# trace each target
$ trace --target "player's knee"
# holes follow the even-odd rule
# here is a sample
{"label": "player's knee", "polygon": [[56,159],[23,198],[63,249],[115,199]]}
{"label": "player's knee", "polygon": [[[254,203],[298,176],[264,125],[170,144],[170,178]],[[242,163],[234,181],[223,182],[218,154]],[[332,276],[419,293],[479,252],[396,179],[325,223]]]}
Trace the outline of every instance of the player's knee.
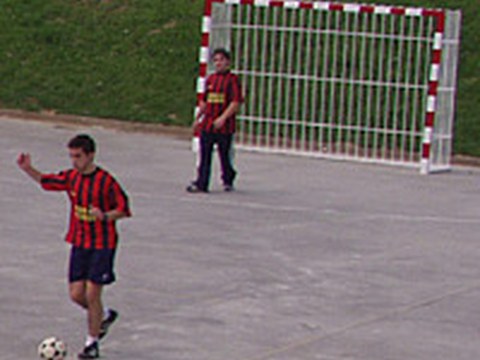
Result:
{"label": "player's knee", "polygon": [[96,306],[97,305],[101,302],[100,297],[95,294],[93,294],[87,293],[86,300],[88,307]]}
{"label": "player's knee", "polygon": [[101,303],[101,288],[103,288],[99,285],[89,283],[87,287],[86,294],[86,300],[89,307],[97,305]]}
{"label": "player's knee", "polygon": [[74,288],[75,289],[70,289],[69,294],[72,301],[82,306],[86,306],[86,300],[84,291],[83,290]]}

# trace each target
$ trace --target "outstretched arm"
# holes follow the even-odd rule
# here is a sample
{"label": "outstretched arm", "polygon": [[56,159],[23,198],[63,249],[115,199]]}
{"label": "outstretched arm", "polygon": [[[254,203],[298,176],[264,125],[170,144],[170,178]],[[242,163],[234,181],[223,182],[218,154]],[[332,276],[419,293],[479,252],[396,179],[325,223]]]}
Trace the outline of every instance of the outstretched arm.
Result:
{"label": "outstretched arm", "polygon": [[26,173],[35,181],[38,183],[42,182],[41,181],[42,173],[32,166],[31,159],[31,157],[29,153],[22,153],[18,156],[17,161],[17,163],[20,168],[21,169]]}

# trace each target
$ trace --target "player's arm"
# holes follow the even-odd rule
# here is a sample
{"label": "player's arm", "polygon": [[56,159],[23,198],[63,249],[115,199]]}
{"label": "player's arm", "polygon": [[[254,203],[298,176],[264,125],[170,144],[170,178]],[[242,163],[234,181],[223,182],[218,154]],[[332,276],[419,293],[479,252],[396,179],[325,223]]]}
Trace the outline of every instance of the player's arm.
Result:
{"label": "player's arm", "polygon": [[199,109],[196,115],[195,122],[198,122],[205,113],[206,107],[207,105],[205,101],[201,100],[199,103]]}
{"label": "player's arm", "polygon": [[18,156],[17,161],[17,163],[20,168],[35,181],[40,184],[43,174],[33,166],[31,162],[31,158],[30,154],[26,153],[22,153]]}
{"label": "player's arm", "polygon": [[113,221],[132,216],[130,209],[128,196],[127,195],[117,182],[114,182],[109,190],[109,196],[112,203],[112,207],[108,210],[104,211],[97,207],[90,206],[89,213],[94,216],[98,219],[104,221],[104,220]]}
{"label": "player's arm", "polygon": [[201,120],[205,112],[207,105],[205,101],[201,100],[199,103],[198,107],[198,111],[195,117],[193,124],[193,131],[196,132],[198,127],[200,126]]}
{"label": "player's arm", "polygon": [[95,216],[96,217],[100,220],[108,220],[113,221],[121,219],[130,216],[124,211],[123,211],[116,209],[104,212],[98,208],[94,207],[93,206],[90,210],[90,214]]}
{"label": "player's arm", "polygon": [[218,118],[214,120],[214,125],[216,129],[220,128],[225,124],[226,120],[237,112],[240,106],[240,102],[238,101],[232,101],[224,111]]}
{"label": "player's arm", "polygon": [[32,164],[30,154],[26,153],[21,153],[17,159],[17,163],[20,168],[36,182],[39,183],[44,190],[53,191],[65,191],[69,189],[68,176],[67,172],[63,171],[58,174],[45,174],[36,169]]}

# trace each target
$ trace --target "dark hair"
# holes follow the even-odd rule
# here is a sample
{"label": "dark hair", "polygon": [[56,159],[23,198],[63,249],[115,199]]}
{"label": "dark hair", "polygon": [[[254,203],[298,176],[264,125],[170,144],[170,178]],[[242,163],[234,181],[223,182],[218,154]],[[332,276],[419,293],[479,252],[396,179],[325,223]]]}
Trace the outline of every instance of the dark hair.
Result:
{"label": "dark hair", "polygon": [[94,153],[96,149],[95,140],[94,142],[93,138],[86,134],[79,134],[70,140],[68,144],[68,148],[75,149],[81,149],[87,154]]}
{"label": "dark hair", "polygon": [[213,51],[212,58],[216,55],[220,54],[224,56],[227,60],[231,60],[231,55],[229,51],[228,51],[224,48],[217,48]]}

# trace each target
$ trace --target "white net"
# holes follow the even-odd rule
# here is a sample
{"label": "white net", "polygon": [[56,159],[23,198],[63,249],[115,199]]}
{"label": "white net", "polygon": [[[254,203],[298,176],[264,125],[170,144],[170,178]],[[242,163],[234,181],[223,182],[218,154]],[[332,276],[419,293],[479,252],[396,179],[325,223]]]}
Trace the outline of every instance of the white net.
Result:
{"label": "white net", "polygon": [[437,154],[428,154],[429,169],[434,168],[436,160],[442,167],[448,167],[451,148],[451,132],[454,110],[453,102],[456,77],[456,62],[458,46],[459,15],[447,27],[452,34],[450,42],[457,44],[457,48],[443,53],[448,58],[449,78],[449,92],[443,93],[441,80],[438,101],[442,102],[440,114],[449,121],[435,121],[440,129],[425,135],[425,118],[431,107],[431,88],[433,52],[440,41],[436,16],[424,16],[422,9],[403,9],[399,12],[387,7],[369,7],[366,12],[358,5],[342,5],[337,9],[329,3],[318,2],[302,7],[299,2],[257,1],[247,4],[240,1],[213,1],[210,25],[209,48],[225,47],[233,52],[233,71],[240,76],[245,90],[245,103],[238,117],[237,144],[245,148],[266,151],[419,166],[425,151],[425,141]]}

